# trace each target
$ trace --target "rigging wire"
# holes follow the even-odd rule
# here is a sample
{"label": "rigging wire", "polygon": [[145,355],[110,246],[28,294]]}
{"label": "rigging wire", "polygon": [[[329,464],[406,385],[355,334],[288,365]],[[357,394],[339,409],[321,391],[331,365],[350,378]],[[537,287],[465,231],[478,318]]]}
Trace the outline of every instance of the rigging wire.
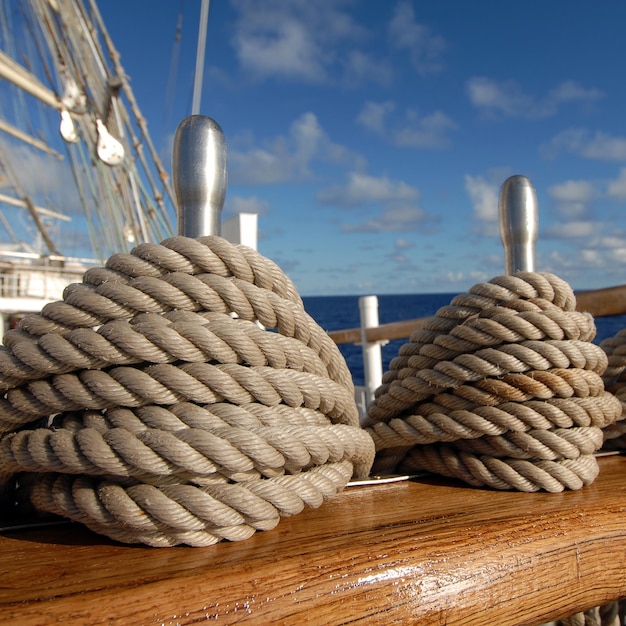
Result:
{"label": "rigging wire", "polygon": [[[21,24],[31,33],[31,37],[25,37],[20,40],[13,36],[13,30],[7,23],[4,38],[7,53],[13,60],[22,57],[27,61],[32,58],[36,58],[36,54],[33,50],[33,45],[38,48],[36,44],[37,40],[33,23],[33,13],[29,5],[20,4],[15,13]],[[26,96],[22,90],[11,86],[12,97],[5,99],[13,105],[12,109],[12,119],[31,136],[35,136],[34,126],[29,113],[30,109],[26,104]],[[8,17],[4,12],[3,19]],[[18,49],[18,46],[24,50]]]}
{"label": "rigging wire", "polygon": [[[141,132],[143,140],[149,151],[152,163],[158,174],[163,186],[163,194],[159,194],[157,189],[153,187],[156,204],[169,225],[168,230],[170,234],[174,232],[167,209],[163,202],[163,198],[167,198],[171,207],[175,207],[174,194],[170,184],[168,175],[162,165],[161,160],[155,148],[147,128],[147,123],[140,110],[128,80],[124,80],[121,88],[133,114],[137,126]],[[113,43],[105,26],[94,0],[89,0],[94,16],[94,21],[98,26],[118,76],[125,76],[120,60],[120,55]]]}
{"label": "rigging wire", "polygon": [[0,141],[0,160],[2,163],[4,171],[13,187],[19,196],[25,202],[26,207],[50,254],[59,254],[54,243],[49,235],[46,227],[39,215],[29,195],[25,193],[11,166],[10,167],[6,152]]}
{"label": "rigging wire", "polygon": [[16,235],[8,220],[5,218],[4,212],[0,212],[0,221],[6,232],[13,243],[14,244],[19,247],[21,243],[19,239]]}
{"label": "rigging wire", "polygon": [[[161,240],[173,235],[174,196],[167,173],[157,154],[121,63],[120,57],[109,36],[94,0],[22,0],[12,15],[4,1],[0,13],[0,34],[4,48],[13,59],[27,55],[35,77],[45,75],[51,91],[59,99],[69,76],[86,98],[86,107],[82,109],[67,108],[80,138],[78,144],[68,144],[61,139],[58,130],[58,111],[30,97],[7,81],[0,85],[5,97],[0,98],[0,108],[4,109],[13,103],[20,128],[39,126],[49,141],[55,138],[68,156],[65,167],[72,176],[84,223],[94,250],[101,259],[115,252],[129,249],[129,230],[136,243]],[[121,139],[127,156],[119,166],[106,166],[98,159],[96,148],[97,137],[95,119],[109,110],[111,115],[101,121],[109,126],[106,131]],[[25,195],[42,191],[50,198],[49,190],[27,184],[25,177],[22,187]],[[41,121],[36,118],[30,121],[25,118],[36,110],[43,113]],[[8,118],[7,111],[0,111],[1,118]],[[177,30],[182,29],[182,12]],[[8,97],[9,89],[16,92]],[[47,242],[52,238],[42,235]],[[36,214],[30,217],[36,223]]]}

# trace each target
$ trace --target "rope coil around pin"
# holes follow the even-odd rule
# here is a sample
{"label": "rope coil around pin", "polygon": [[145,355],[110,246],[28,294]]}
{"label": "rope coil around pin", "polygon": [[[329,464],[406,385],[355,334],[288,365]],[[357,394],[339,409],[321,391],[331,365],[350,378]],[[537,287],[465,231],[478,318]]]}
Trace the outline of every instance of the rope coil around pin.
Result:
{"label": "rope coil around pin", "polygon": [[371,438],[359,427],[351,375],[335,344],[305,311],[294,285],[275,264],[252,250],[217,237],[175,237],[158,244],[141,244],[130,253],[113,255],[104,267],[87,270],[83,282],[66,288],[63,301],[46,305],[40,314],[25,316],[18,329],[7,333],[0,360],[0,475],[9,476],[20,472],[35,507],[79,521],[98,532],[123,542],[167,546],[183,543],[194,546],[209,545],[223,539],[244,540],[256,531],[275,527],[281,516],[298,514],[305,506],[316,507],[343,488],[352,476],[366,477],[375,454]]}
{"label": "rope coil around pin", "polygon": [[370,406],[365,426],[374,439],[377,453],[373,471],[378,473],[426,470],[461,479],[471,485],[523,491],[577,489],[593,481],[599,469],[593,453],[602,446],[602,430],[621,416],[620,400],[604,389],[602,377],[608,362],[603,349],[591,343],[596,331],[592,315],[576,312],[574,293],[566,282],[549,273],[521,272],[478,284],[441,309],[400,348]]}
{"label": "rope coil around pin", "polygon": [[606,389],[611,393],[621,402],[622,410],[620,418],[614,423],[610,425],[603,431],[604,439],[604,448],[608,450],[626,450],[626,329],[622,329],[612,337],[603,340],[600,345],[607,355],[608,359],[608,365],[603,376]]}

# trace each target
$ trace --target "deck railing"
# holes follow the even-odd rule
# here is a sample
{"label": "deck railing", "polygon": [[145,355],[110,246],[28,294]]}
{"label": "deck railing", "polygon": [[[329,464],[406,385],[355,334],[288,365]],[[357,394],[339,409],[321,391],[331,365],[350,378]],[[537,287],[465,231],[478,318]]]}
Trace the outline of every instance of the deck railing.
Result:
{"label": "deck railing", "polygon": [[[363,356],[364,385],[355,385],[355,399],[362,419],[364,419],[369,402],[374,398],[374,392],[381,383],[383,370],[381,347],[390,341],[409,338],[414,331],[422,328],[428,317],[423,317],[383,324],[378,324],[378,298],[372,295],[359,297],[360,327],[329,331],[328,334],[336,344],[350,344],[361,345]],[[595,317],[605,317],[626,314],[626,285],[576,292],[577,311],[590,313]]]}
{"label": "deck railing", "polygon": [[[423,317],[372,326],[363,325],[359,327],[330,331],[328,334],[336,344],[360,344],[364,332],[368,343],[409,338],[412,332],[422,327],[428,317]],[[576,292],[577,310],[589,312],[595,317],[603,317],[626,314],[626,285]],[[363,298],[369,298],[373,296],[362,296],[359,301]]]}

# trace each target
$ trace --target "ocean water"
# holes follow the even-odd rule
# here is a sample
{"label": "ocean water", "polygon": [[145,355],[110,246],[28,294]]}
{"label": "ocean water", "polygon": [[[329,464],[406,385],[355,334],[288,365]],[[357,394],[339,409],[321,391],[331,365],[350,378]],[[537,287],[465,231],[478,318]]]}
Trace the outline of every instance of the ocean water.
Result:
{"label": "ocean water", "polygon": [[[415,294],[411,295],[378,295],[379,313],[379,323],[382,324],[434,315],[439,308],[450,303],[456,294]],[[358,296],[319,296],[315,297],[302,297],[307,311],[325,331],[329,331],[360,327]],[[355,384],[364,385],[364,379],[361,346],[342,343],[339,347],[352,373]],[[596,318],[597,333],[594,342],[598,343],[604,339],[612,336],[626,327],[626,315]],[[388,370],[389,363],[398,353],[399,347],[408,340],[406,339],[392,341],[382,347],[383,371]]]}

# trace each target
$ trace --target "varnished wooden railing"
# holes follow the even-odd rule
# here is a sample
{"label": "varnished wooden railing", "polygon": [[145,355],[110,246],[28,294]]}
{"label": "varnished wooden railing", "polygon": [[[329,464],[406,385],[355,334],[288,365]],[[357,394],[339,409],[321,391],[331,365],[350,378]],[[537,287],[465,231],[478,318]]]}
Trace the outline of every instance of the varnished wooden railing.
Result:
{"label": "varnished wooden railing", "polygon": [[[577,305],[577,310],[589,312],[596,317],[601,317],[626,314],[626,285],[618,286],[576,293]],[[366,339],[370,342],[401,339],[408,338],[414,330],[420,329],[428,318],[424,317],[383,324],[373,328],[366,329]],[[359,343],[361,339],[361,328],[352,328],[328,332],[329,336],[338,344],[351,343]]]}
{"label": "varnished wooden railing", "polygon": [[[188,624],[217,619],[219,624],[385,624],[537,625],[626,596],[626,457],[600,458],[601,474],[594,484],[577,492],[525,494],[474,489],[442,478],[428,477],[394,483],[351,487],[321,507],[281,521],[277,528],[240,543],[223,543],[207,548],[158,549],[117,544],[74,525],[0,533],[0,615],[6,624]],[[626,286],[577,294],[578,308],[599,316],[626,313]],[[421,319],[369,329],[369,341],[408,337]],[[359,342],[360,329],[330,333],[336,341]]]}
{"label": "varnished wooden railing", "polygon": [[626,595],[626,457],[600,458],[601,474],[594,484],[579,491],[558,494],[497,492],[472,488],[439,478],[423,478],[391,484],[350,487],[322,507],[282,521],[275,530],[258,533],[242,543],[223,543],[207,548],[154,548],[121,546],[76,526],[16,532],[0,537],[0,613],[3,623],[24,626],[44,624],[186,624],[217,620],[217,624],[397,624],[514,625],[543,623]]}

